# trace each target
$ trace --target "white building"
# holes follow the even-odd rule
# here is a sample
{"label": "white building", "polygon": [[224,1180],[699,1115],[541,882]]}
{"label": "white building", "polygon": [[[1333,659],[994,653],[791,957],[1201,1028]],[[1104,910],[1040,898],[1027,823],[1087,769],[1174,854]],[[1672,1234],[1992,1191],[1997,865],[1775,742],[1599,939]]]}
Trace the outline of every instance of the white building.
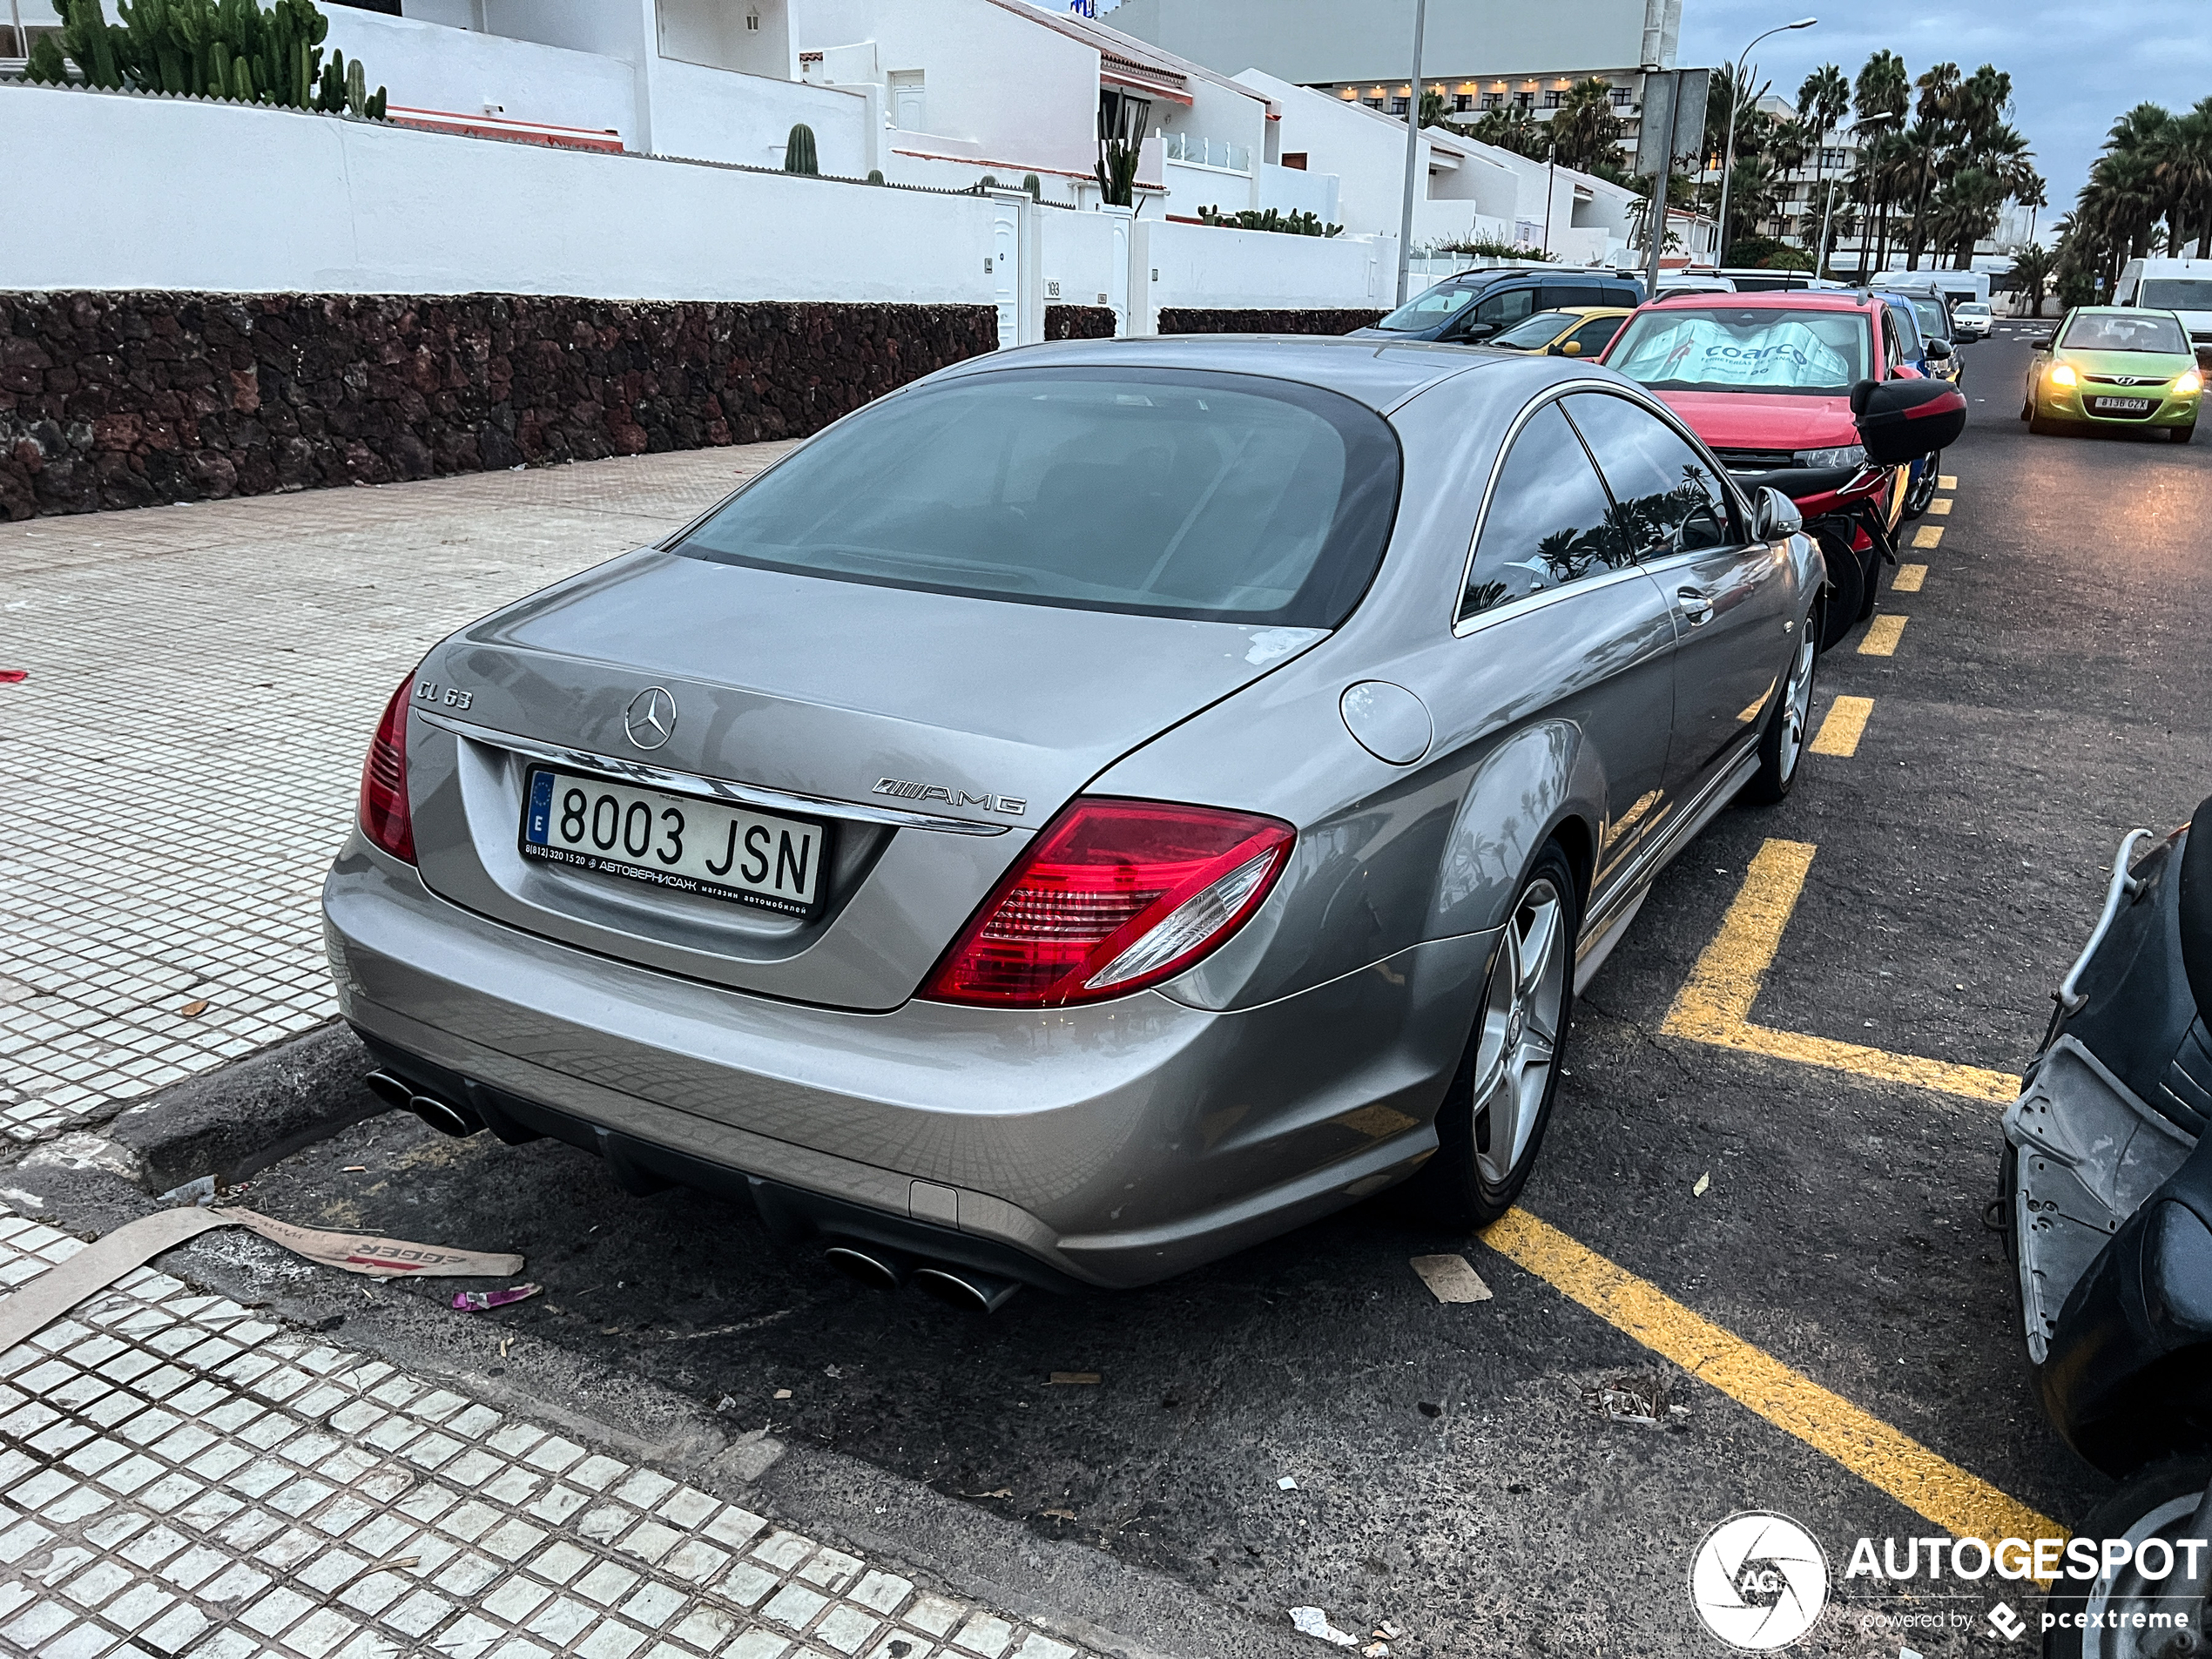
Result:
{"label": "white building", "polygon": [[[1612,82],[1614,112],[1624,121],[1622,151],[1632,156],[1643,71],[1674,66],[1683,0],[1576,0],[1563,5],[1504,5],[1494,0],[1428,0],[1423,51],[1423,85],[1444,95],[1453,119],[1471,119],[1483,111],[1516,103],[1546,121],[1574,82],[1595,77]],[[1111,14],[1116,27],[1220,71],[1249,68],[1393,115],[1408,109],[1414,0],[1123,0]]]}
{"label": "white building", "polygon": [[[1521,245],[1573,263],[1612,263],[1626,250],[1635,195],[1624,188],[1571,169],[1556,167],[1432,126],[1420,134],[1422,191],[1416,198],[1413,246],[1419,250],[1475,240]],[[1400,226],[1406,138],[1404,120],[1315,90],[1300,87],[1258,69],[1247,69],[1237,80],[1270,97],[1279,114],[1277,127],[1278,158],[1292,167],[1321,165],[1338,177],[1336,221],[1355,234],[1394,234]]]}

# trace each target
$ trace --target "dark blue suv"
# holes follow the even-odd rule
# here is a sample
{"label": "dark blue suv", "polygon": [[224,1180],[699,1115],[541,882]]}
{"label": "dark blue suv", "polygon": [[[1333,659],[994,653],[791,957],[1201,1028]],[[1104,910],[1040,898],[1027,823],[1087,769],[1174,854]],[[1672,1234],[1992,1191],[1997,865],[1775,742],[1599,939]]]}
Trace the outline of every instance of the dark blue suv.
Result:
{"label": "dark blue suv", "polygon": [[1477,344],[1536,312],[1578,307],[1637,307],[1644,298],[1642,282],[1608,270],[1540,266],[1473,270],[1448,279],[1418,295],[1369,328],[1354,331],[1354,337]]}

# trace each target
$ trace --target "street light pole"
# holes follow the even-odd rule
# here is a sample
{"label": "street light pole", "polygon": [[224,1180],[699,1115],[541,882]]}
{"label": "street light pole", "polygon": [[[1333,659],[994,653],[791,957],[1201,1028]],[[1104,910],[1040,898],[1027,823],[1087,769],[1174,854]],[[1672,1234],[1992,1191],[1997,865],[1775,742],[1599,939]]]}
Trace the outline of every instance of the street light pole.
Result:
{"label": "street light pole", "polygon": [[1752,39],[1739,57],[1731,77],[1726,145],[1716,229],[1718,242],[1716,252],[1715,268],[1719,269],[1726,258],[1730,193],[1737,132],[1741,107],[1741,90],[1750,51],[1762,41],[1773,34],[1811,27],[1817,22],[1817,17],[1809,17],[1771,28]]}
{"label": "street light pole", "polygon": [[1413,228],[1416,179],[1420,170],[1420,118],[1422,93],[1421,63],[1426,0],[1416,0],[1412,67],[1406,120],[1408,132],[1396,287],[1396,304],[1402,307],[1408,299],[1410,246]]}

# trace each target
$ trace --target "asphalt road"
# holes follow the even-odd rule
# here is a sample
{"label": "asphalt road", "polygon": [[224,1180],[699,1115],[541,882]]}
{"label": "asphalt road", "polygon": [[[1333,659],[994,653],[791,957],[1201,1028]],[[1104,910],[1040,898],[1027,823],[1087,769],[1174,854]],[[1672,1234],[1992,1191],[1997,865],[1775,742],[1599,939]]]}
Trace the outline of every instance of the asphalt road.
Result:
{"label": "asphalt road", "polygon": [[[1417,1226],[1387,1198],[1152,1291],[1093,1298],[1027,1294],[991,1319],[959,1318],[916,1296],[879,1297],[768,1241],[750,1212],[685,1193],[624,1197],[590,1158],[562,1146],[447,1142],[406,1118],[382,1117],[263,1173],[253,1199],[283,1216],[524,1253],[548,1293],[452,1339],[512,1383],[611,1395],[639,1379],[907,1478],[1060,1540],[1173,1577],[1280,1630],[1291,1604],[1321,1604],[1347,1629],[1395,1621],[1398,1655],[1711,1653],[1684,1595],[1685,1565],[1705,1528],[1739,1507],[1783,1510],[1822,1538],[1839,1575],[1852,1540],[1938,1529],[1806,1444],[1701,1383],[1479,1243]],[[1789,802],[1725,813],[1667,874],[1581,1005],[1558,1116],[1525,1205],[1554,1227],[2025,1504],[2066,1522],[2102,1490],[2050,1432],[2027,1389],[2001,1244],[1982,1227],[2000,1141],[1996,1106],[1660,1035],[1664,1014],[1769,837],[1815,845],[1810,876],[1756,1009],[1762,1025],[1986,1068],[2018,1069],[2039,1041],[2054,986],[2094,920],[2113,846],[2130,826],[2171,827],[2212,787],[2202,523],[2212,510],[2212,443],[2030,438],[2016,417],[2025,349],[2006,337],[1966,349],[1973,425],[1943,464],[1959,482],[1920,592],[1884,595],[1883,610],[1910,617],[1893,657],[1858,655],[1857,634],[1823,660],[1817,705],[1844,693],[1875,702],[1856,754],[1817,757]],[[1858,1579],[1802,1651],[1894,1655],[1899,1637],[1861,1631],[1849,1615],[1906,1604]],[[1463,1249],[1497,1294],[1474,1305],[1440,1305],[1407,1267],[1413,1255]],[[1663,1427],[1608,1421],[1594,1396],[1623,1378],[1660,1391]],[[1913,1634],[1925,1655],[1989,1649],[1981,1635]],[[1977,1623],[2000,1588],[1947,1585]],[[1052,1386],[1052,1372],[1098,1372],[1097,1385]]]}

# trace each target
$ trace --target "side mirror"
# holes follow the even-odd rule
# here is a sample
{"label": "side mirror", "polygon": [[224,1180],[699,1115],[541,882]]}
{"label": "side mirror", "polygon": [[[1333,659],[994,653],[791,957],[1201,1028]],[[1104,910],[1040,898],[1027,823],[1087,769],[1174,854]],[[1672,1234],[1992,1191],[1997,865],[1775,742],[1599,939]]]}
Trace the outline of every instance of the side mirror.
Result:
{"label": "side mirror", "polygon": [[1917,378],[1884,381],[1862,381],[1852,387],[1850,400],[1861,442],[1871,464],[1897,467],[1946,448],[1962,435],[1966,422],[1968,404],[1954,383],[1939,379]]}
{"label": "side mirror", "polygon": [[1566,357],[1572,358],[1580,357],[1583,348],[1579,341],[1569,341],[1558,347],[1559,354]]}
{"label": "side mirror", "polygon": [[1953,354],[1952,347],[1946,341],[1939,339],[1929,341],[1926,345],[1926,355],[1932,360],[1949,360]]}
{"label": "side mirror", "polygon": [[1756,492],[1751,502],[1750,530],[1753,540],[1769,543],[1801,532],[1802,516],[1795,502],[1775,488],[1764,487]]}
{"label": "side mirror", "polygon": [[2031,338],[2027,343],[2032,352],[2044,352],[2052,349],[2054,337],[2049,334]]}
{"label": "side mirror", "polygon": [[1487,340],[1498,332],[1496,325],[1485,322],[1471,322],[1449,333],[1447,338],[1474,342]]}

